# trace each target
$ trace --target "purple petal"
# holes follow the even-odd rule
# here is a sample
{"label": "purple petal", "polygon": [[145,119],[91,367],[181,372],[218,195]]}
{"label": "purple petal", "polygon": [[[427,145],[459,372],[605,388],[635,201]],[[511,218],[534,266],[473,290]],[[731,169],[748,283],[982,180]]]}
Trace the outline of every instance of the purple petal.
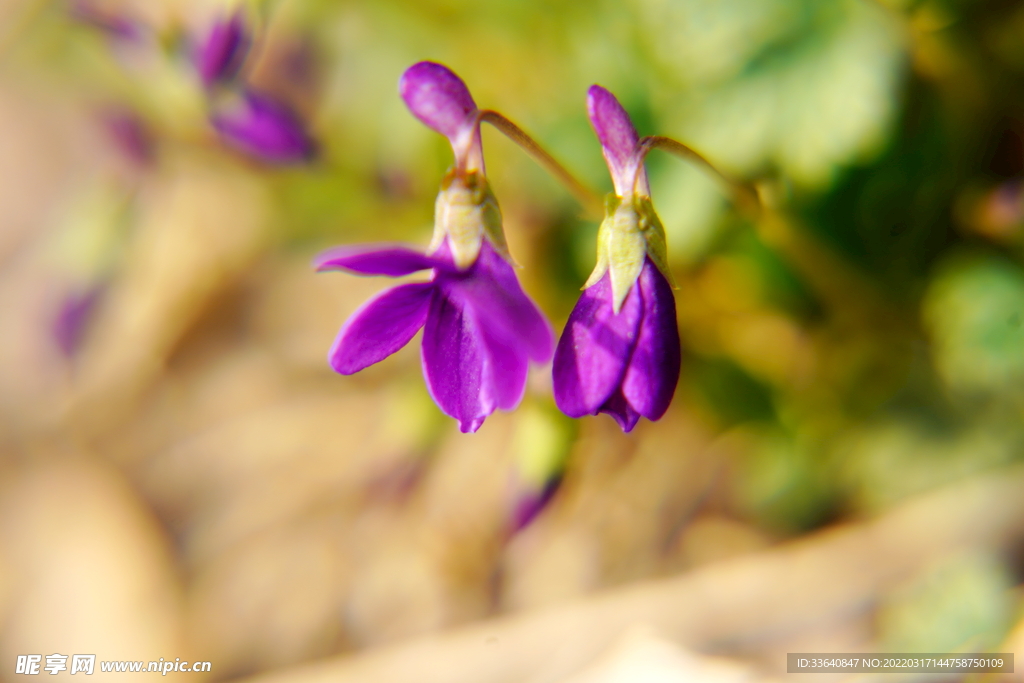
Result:
{"label": "purple petal", "polygon": [[584,291],[571,314],[555,351],[553,369],[554,396],[559,409],[573,418],[595,413],[602,408],[618,388],[635,344],[642,314],[640,294],[636,285],[630,289],[618,315],[613,312],[610,278],[607,273],[599,282]]}
{"label": "purple petal", "polygon": [[320,254],[314,259],[313,264],[317,271],[343,270],[364,275],[381,275],[397,277],[432,268],[453,270],[453,267],[449,261],[424,254],[420,252],[401,245],[379,244],[375,245],[342,246],[330,249]]}
{"label": "purple petal", "polygon": [[441,64],[424,61],[409,67],[399,80],[399,93],[413,114],[426,125],[452,140],[459,137],[467,127],[473,125],[477,107],[464,82],[450,70]]}
{"label": "purple petal", "polygon": [[505,410],[512,410],[518,406],[525,393],[528,370],[528,357],[514,341],[503,337],[480,320],[478,327],[480,340],[485,350],[485,377],[484,388],[487,394],[488,401],[492,401],[496,407]]}
{"label": "purple petal", "polygon": [[496,407],[485,386],[485,352],[474,323],[459,304],[445,296],[436,296],[432,299],[424,330],[422,345],[422,363],[428,390],[442,411],[458,420],[462,433],[475,432]]}
{"label": "purple petal", "polygon": [[[635,164],[636,145],[639,141],[638,135],[626,111],[612,94],[601,86],[593,85],[588,91],[587,105],[590,121],[602,146],[602,150],[612,176],[616,192],[621,197],[632,193],[633,179],[632,175]],[[641,189],[648,194],[646,175],[641,168],[639,181]]]}
{"label": "purple petal", "polygon": [[251,40],[245,25],[243,13],[238,10],[229,20],[218,19],[197,54],[197,68],[204,85],[208,87],[218,82],[224,82],[232,80],[240,69],[250,46]]}
{"label": "purple petal", "polygon": [[241,106],[216,113],[211,118],[211,123],[226,143],[250,155],[272,163],[290,163],[309,160],[315,154],[315,146],[297,117],[289,108],[265,96],[248,91]]}
{"label": "purple petal", "polygon": [[641,415],[629,403],[623,395],[621,388],[618,388],[600,408],[598,412],[604,413],[610,415],[618,424],[623,431],[627,433],[631,431],[638,422]]}
{"label": "purple petal", "polygon": [[[530,357],[545,361],[551,356],[552,336],[547,322],[522,291],[510,265],[485,242],[477,262],[465,272],[449,266],[435,278],[439,293],[431,307],[425,328],[423,343],[423,364],[428,386],[434,399],[445,413],[460,420],[462,431],[475,431],[496,408],[511,409],[517,406],[524,396]],[[448,250],[443,244],[434,257],[449,263]]]}
{"label": "purple petal", "polygon": [[432,295],[435,290],[433,283],[411,283],[390,289],[368,302],[355,312],[342,328],[329,353],[329,363],[339,374],[350,375],[382,360],[405,346],[425,323]]}
{"label": "purple petal", "polygon": [[650,420],[657,420],[664,414],[671,402],[678,380],[680,368],[680,345],[673,292],[664,276],[648,257],[638,280],[638,285],[643,304],[643,316],[634,350],[622,382],[621,391],[624,398],[633,409]]}
{"label": "purple petal", "polygon": [[456,280],[463,296],[473,301],[481,325],[492,331],[495,337],[523,349],[528,357],[535,362],[544,363],[551,359],[554,345],[553,332],[549,323],[536,306],[523,291],[511,265],[484,240],[480,254],[468,277]]}

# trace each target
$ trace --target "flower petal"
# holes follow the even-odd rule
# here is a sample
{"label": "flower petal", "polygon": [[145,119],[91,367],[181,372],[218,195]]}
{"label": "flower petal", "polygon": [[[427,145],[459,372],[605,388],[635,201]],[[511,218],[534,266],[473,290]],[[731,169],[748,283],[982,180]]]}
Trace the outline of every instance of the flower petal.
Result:
{"label": "flower petal", "polygon": [[404,346],[425,323],[432,295],[435,290],[433,283],[411,283],[390,289],[368,302],[355,312],[342,328],[329,353],[329,363],[339,374],[350,375],[384,359]]}
{"label": "flower petal", "polygon": [[619,425],[622,430],[627,433],[631,431],[638,422],[641,415],[630,404],[623,395],[621,387],[614,392],[604,404],[600,407],[599,412],[607,414],[613,418]]}
{"label": "flower petal", "polygon": [[399,80],[399,93],[413,114],[427,126],[453,140],[459,138],[465,131],[468,125],[473,125],[477,107],[464,82],[448,68],[438,63],[424,61],[409,67]]}
{"label": "flower petal", "polygon": [[636,345],[622,381],[621,391],[624,398],[633,409],[650,420],[657,420],[664,414],[671,402],[678,380],[680,368],[680,344],[673,291],[663,275],[648,258],[637,282],[643,303],[643,317],[640,325]]}
{"label": "flower petal", "polygon": [[493,398],[485,388],[486,379],[485,372],[486,352],[480,339],[474,322],[457,300],[450,299],[439,292],[431,301],[424,330],[422,345],[422,365],[429,392],[442,411],[458,420],[462,432],[475,432],[496,407]]}
{"label": "flower petal", "polygon": [[[636,165],[636,146],[639,141],[639,137],[626,111],[612,93],[600,86],[594,85],[589,88],[587,100],[588,116],[602,146],[602,150],[610,171],[617,196],[624,197],[633,194],[633,170]],[[640,188],[644,193],[650,195],[645,172],[641,167],[638,180]]]}
{"label": "flower petal", "polygon": [[479,256],[468,277],[457,280],[462,295],[472,302],[482,327],[492,331],[496,339],[503,339],[508,343],[523,349],[528,357],[536,363],[545,363],[551,359],[554,346],[553,331],[548,321],[536,306],[523,291],[512,266],[494,250],[488,241],[484,240]]}
{"label": "flower petal", "polygon": [[628,293],[618,314],[614,313],[608,274],[584,291],[571,314],[555,351],[553,368],[554,396],[559,409],[572,418],[597,413],[618,388],[634,347],[642,313],[640,293],[635,285]]}
{"label": "flower petal", "polygon": [[251,40],[246,30],[245,19],[241,11],[236,11],[228,20],[218,19],[203,43],[196,57],[198,71],[204,85],[208,87],[217,82],[229,81],[237,74],[245,59]]}
{"label": "flower petal", "polygon": [[[477,324],[481,342],[486,352],[485,381],[484,388],[489,398],[498,409],[511,410],[518,406],[525,393],[528,370],[528,358],[521,348],[511,340],[504,338],[481,322]],[[474,316],[478,321],[480,317]]]}
{"label": "flower petal", "polygon": [[317,271],[343,270],[364,275],[383,275],[393,277],[397,277],[432,268],[454,270],[450,261],[426,255],[421,252],[402,245],[390,244],[364,245],[335,247],[319,254],[312,263]]}
{"label": "flower petal", "polygon": [[217,112],[211,118],[211,123],[226,143],[250,155],[272,163],[291,163],[308,160],[315,154],[315,145],[308,136],[302,123],[290,109],[266,96],[248,91],[241,103],[237,106]]}

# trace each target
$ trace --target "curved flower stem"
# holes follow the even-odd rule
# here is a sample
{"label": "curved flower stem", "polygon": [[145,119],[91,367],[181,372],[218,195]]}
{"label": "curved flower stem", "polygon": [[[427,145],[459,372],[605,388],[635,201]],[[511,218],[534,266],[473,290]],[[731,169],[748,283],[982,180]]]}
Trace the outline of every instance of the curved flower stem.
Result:
{"label": "curved flower stem", "polygon": [[725,175],[703,156],[685,144],[664,136],[646,136],[639,141],[636,151],[636,166],[634,178],[634,188],[640,176],[639,170],[642,166],[644,158],[653,149],[661,149],[682,158],[695,162],[721,181],[729,190],[735,203],[740,210],[751,216],[756,216],[760,213],[762,208],[760,199],[755,189],[747,184],[736,181]]}
{"label": "curved flower stem", "polygon": [[490,110],[484,110],[479,113],[479,121],[489,123],[522,148],[566,186],[570,193],[583,205],[587,214],[598,219],[603,216],[604,210],[603,202],[599,196],[580,182],[566,169],[527,134],[511,121],[496,111]]}

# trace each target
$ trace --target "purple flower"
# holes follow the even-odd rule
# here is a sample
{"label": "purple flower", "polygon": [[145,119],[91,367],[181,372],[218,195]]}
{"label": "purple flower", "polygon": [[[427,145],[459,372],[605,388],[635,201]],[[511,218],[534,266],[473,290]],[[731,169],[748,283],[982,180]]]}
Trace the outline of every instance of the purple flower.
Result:
{"label": "purple flower", "polygon": [[624,431],[630,432],[642,416],[655,421],[665,413],[673,396],[680,368],[680,346],[672,288],[667,277],[664,230],[650,202],[640,140],[627,114],[612,94],[595,84],[588,92],[588,114],[599,139],[616,189],[607,202],[607,213],[598,234],[598,263],[570,317],[556,349],[553,366],[553,388],[557,406],[571,418],[604,412],[613,417]]}
{"label": "purple flower", "polygon": [[357,274],[397,277],[428,269],[433,273],[429,282],[403,284],[386,291],[365,304],[344,325],[329,353],[329,362],[336,371],[347,376],[380,361],[405,346],[422,327],[422,366],[430,395],[446,414],[459,420],[462,432],[474,432],[496,408],[513,409],[521,400],[525,391],[528,361],[546,362],[551,356],[553,342],[551,330],[543,316],[523,292],[509,263],[485,242],[475,263],[463,271],[456,266],[446,243],[431,256],[396,244],[336,248],[321,255],[315,262],[318,271],[343,269]]}
{"label": "purple flower", "polygon": [[265,95],[247,91],[241,100],[211,115],[211,123],[225,143],[252,156],[271,163],[285,164],[311,160],[315,153],[315,145],[297,116],[286,106]]}
{"label": "purple flower", "polygon": [[319,256],[315,263],[318,270],[342,269],[359,274],[397,277],[428,269],[433,274],[428,282],[403,284],[388,290],[364,305],[345,323],[329,354],[329,363],[339,374],[353,374],[403,348],[422,327],[422,365],[429,392],[442,411],[459,421],[462,432],[474,432],[495,409],[513,409],[524,396],[529,361],[546,363],[552,355],[553,335],[546,319],[522,291],[507,255],[498,206],[484,175],[477,107],[461,79],[442,65],[423,61],[409,68],[400,79],[399,92],[416,118],[450,139],[455,155],[455,166],[446,174],[436,203],[434,240],[425,253],[401,245],[373,245],[335,248]]}
{"label": "purple flower", "polygon": [[208,88],[218,83],[230,82],[237,75],[243,64],[252,41],[246,25],[243,13],[240,9],[227,19],[218,19],[196,54],[196,66],[203,83]]}

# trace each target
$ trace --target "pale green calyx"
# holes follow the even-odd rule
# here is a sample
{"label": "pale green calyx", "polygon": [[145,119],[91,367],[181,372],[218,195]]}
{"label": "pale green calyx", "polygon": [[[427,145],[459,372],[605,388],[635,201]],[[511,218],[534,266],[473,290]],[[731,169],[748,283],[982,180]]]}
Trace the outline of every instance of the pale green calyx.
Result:
{"label": "pale green calyx", "polygon": [[637,194],[625,199],[612,193],[606,197],[606,215],[599,228],[597,242],[597,265],[583,288],[593,286],[608,272],[610,276],[614,311],[618,313],[630,289],[638,279],[647,255],[671,284],[673,280],[667,266],[667,258],[665,232],[648,196]]}
{"label": "pale green calyx", "polygon": [[503,232],[501,213],[496,199],[484,175],[476,171],[460,172],[453,169],[445,177],[435,205],[435,224],[433,237],[428,252],[432,253],[442,246],[447,236],[455,266],[461,269],[467,268],[475,262],[481,249],[482,240],[486,237],[499,254],[511,262]]}

